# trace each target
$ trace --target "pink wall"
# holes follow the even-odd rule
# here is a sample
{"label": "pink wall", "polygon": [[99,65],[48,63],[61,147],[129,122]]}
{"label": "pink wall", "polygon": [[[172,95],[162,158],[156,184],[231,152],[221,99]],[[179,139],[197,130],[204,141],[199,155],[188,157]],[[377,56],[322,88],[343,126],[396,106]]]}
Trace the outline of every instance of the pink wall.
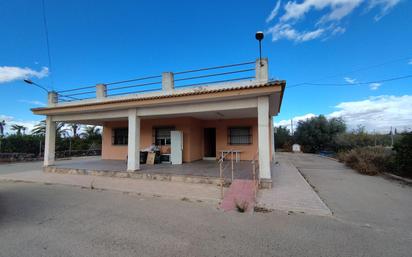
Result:
{"label": "pink wall", "polygon": [[[202,159],[204,150],[203,139],[203,128],[216,128],[216,146],[217,156],[219,150],[223,150],[234,149],[242,151],[241,156],[241,160],[252,160],[257,150],[257,118],[214,120],[201,120],[189,117],[183,117],[179,118],[159,119],[141,119],[141,140],[140,147],[145,148],[151,145],[153,140],[152,133],[152,128],[162,126],[173,126],[178,130],[183,131],[184,140],[183,161],[188,162]],[[102,155],[102,159],[108,159],[125,160],[127,155],[127,145],[121,146],[112,145],[112,128],[121,127],[127,127],[127,121],[116,121],[114,122],[105,122],[103,130]],[[252,144],[248,145],[229,145],[227,141],[227,129],[232,126],[250,126],[252,129]]]}

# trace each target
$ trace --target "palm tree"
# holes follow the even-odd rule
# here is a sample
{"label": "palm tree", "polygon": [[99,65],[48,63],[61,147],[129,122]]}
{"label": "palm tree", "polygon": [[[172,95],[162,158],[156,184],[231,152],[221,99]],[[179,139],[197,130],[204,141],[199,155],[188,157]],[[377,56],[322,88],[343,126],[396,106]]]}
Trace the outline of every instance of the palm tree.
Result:
{"label": "palm tree", "polygon": [[27,128],[28,127],[26,127],[22,125],[15,124],[11,125],[11,130],[16,131],[16,133],[19,137],[20,136],[22,135],[22,131],[23,131],[23,135],[24,134]]}
{"label": "palm tree", "polygon": [[[35,126],[32,131],[32,134],[35,135],[44,137],[45,136],[46,128],[46,122],[47,121],[43,120],[36,125]],[[58,135],[60,137],[67,137],[68,135],[68,129],[64,128],[65,124],[62,122],[58,122],[56,125],[56,135]]]}
{"label": "palm tree", "polygon": [[101,137],[101,128],[98,126],[86,126],[83,133],[81,133],[82,136],[88,139],[95,139]]}
{"label": "palm tree", "polygon": [[68,123],[68,127],[71,129],[73,136],[73,138],[77,138],[79,136],[78,134],[79,128],[80,130],[80,125],[75,123],[70,123],[69,125]]}

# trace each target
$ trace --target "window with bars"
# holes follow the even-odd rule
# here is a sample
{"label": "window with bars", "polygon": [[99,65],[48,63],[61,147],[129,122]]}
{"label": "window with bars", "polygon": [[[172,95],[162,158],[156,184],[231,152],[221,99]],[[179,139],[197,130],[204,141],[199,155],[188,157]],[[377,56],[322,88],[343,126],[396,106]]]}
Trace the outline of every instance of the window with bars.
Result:
{"label": "window with bars", "polygon": [[115,145],[127,145],[128,143],[128,128],[114,128],[112,131],[112,144]]}
{"label": "window with bars", "polygon": [[174,127],[155,127],[153,130],[154,140],[154,144],[157,145],[170,145],[171,143],[171,131],[174,130]]}
{"label": "window with bars", "polygon": [[248,144],[252,144],[252,131],[251,127],[231,127],[229,128],[228,129],[228,143],[231,145],[237,145]]}

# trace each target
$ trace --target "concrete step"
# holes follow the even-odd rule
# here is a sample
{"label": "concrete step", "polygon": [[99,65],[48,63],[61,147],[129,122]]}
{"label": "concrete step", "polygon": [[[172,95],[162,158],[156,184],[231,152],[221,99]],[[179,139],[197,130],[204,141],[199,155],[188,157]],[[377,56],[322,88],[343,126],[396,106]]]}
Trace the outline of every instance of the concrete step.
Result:
{"label": "concrete step", "polygon": [[238,211],[237,205],[243,207],[246,213],[253,210],[255,205],[255,199],[254,184],[253,180],[235,179],[232,183],[229,188],[226,192],[222,201],[220,208],[226,211]]}

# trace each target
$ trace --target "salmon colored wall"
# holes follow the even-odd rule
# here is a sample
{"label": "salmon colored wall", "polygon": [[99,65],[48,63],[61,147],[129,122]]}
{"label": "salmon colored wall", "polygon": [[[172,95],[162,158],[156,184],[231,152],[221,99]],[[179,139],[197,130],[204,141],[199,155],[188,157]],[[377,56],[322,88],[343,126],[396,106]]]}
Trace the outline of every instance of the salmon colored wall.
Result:
{"label": "salmon colored wall", "polygon": [[[189,162],[203,158],[198,148],[199,142],[198,134],[200,121],[190,117],[180,117],[182,118],[164,119],[141,119],[140,145],[141,149],[149,146],[153,143],[152,128],[154,127],[169,126],[174,126],[176,130],[179,130],[183,132],[183,162]],[[126,160],[127,152],[127,145],[117,146],[119,145],[112,145],[112,128],[128,127],[127,121],[117,121],[115,122],[104,122],[102,145],[102,159]]]}
{"label": "salmon colored wall", "polygon": [[[182,118],[160,119],[141,119],[141,138],[140,147],[145,148],[151,145],[153,140],[152,131],[152,127],[169,126],[174,126],[176,130],[182,131],[184,140],[183,159],[184,163],[202,159],[204,150],[203,143],[203,128],[216,128],[216,153],[219,157],[219,150],[226,150],[233,149],[242,151],[241,156],[241,160],[252,160],[257,150],[258,141],[257,134],[257,118],[237,119],[213,120],[202,120],[189,117],[180,117]],[[116,121],[114,122],[108,122],[104,123],[102,143],[102,159],[126,160],[127,152],[127,145],[121,146],[112,145],[112,128],[127,127],[127,121]],[[227,134],[227,129],[232,126],[250,126],[252,129],[252,144],[248,145],[228,145]]]}
{"label": "salmon colored wall", "polygon": [[[253,160],[254,156],[256,153],[258,146],[258,137],[257,118],[246,118],[244,119],[233,119],[215,120],[211,120],[203,121],[202,123],[204,128],[216,128],[216,154],[219,155],[219,150],[228,150],[232,149],[241,151],[240,158],[241,156],[241,160]],[[237,126],[250,126],[252,130],[252,144],[248,145],[230,145],[228,142],[228,128]]]}
{"label": "salmon colored wall", "polygon": [[102,159],[122,160],[126,160],[127,152],[127,145],[112,145],[112,128],[116,128],[127,127],[129,122],[125,121],[116,121],[114,122],[105,122],[103,127],[102,142]]}

